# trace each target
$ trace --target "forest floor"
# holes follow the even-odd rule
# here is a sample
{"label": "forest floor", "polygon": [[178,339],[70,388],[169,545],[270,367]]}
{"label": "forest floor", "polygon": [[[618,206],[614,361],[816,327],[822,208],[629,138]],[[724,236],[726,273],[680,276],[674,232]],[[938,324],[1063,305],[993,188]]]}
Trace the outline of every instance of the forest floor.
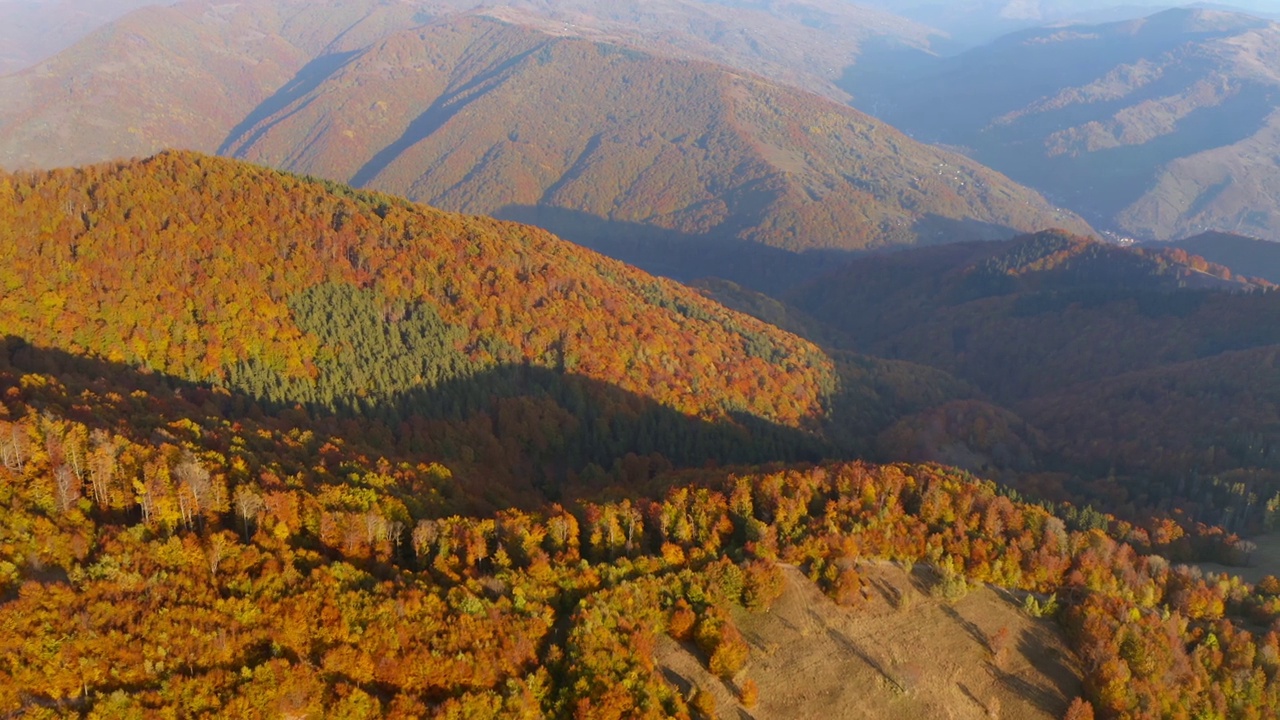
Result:
{"label": "forest floor", "polygon": [[664,636],[659,645],[659,658],[669,679],[684,691],[691,685],[714,692],[720,719],[817,718],[823,720],[936,718],[942,720],[993,718],[1037,720],[1061,717],[1081,688],[1081,672],[1056,623],[1027,616],[1009,596],[987,587],[976,588],[954,602],[932,596],[929,589],[934,582],[932,570],[918,565],[911,574],[894,564],[877,562],[858,566],[865,583],[863,604],[853,609],[838,606],[796,568],[786,566],[787,590],[767,614],[742,613],[735,618],[753,650],[750,662],[736,680],[754,679],[760,688],[759,703],[749,710],[738,703],[734,685],[714,678],[692,645],[680,644]]}

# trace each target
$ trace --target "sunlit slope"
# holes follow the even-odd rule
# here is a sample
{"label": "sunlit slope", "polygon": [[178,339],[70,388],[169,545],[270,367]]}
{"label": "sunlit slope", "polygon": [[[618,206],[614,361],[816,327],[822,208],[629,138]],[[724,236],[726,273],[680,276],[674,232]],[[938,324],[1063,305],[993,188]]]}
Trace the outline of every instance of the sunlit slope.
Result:
{"label": "sunlit slope", "polygon": [[345,52],[363,47],[392,28],[412,26],[413,9],[407,5],[387,5],[374,0],[282,1],[231,4],[195,1],[143,8],[103,27],[58,54],[22,72],[0,79],[0,166],[9,169],[33,167],[47,168],[147,155],[168,148],[215,152],[232,129],[305,69],[320,73]]}
{"label": "sunlit slope", "polygon": [[[342,404],[345,396],[377,397],[503,365],[530,364],[610,383],[681,411],[709,417],[740,411],[795,428],[820,419],[822,396],[833,388],[832,365],[814,346],[745,316],[736,315],[675,284],[655,278],[526,226],[445,213],[384,196],[360,194],[237,162],[186,153],[167,153],[147,160],[47,173],[3,176],[0,192],[0,253],[4,268],[0,312],[6,332],[40,345],[95,355],[195,380],[239,383],[282,399]],[[371,341],[386,345],[387,360],[406,364],[397,376],[385,378]],[[351,370],[350,353],[367,368]]]}
{"label": "sunlit slope", "polygon": [[625,240],[724,241],[787,249],[860,249],[881,246],[1006,236],[1014,230],[1061,226],[1087,232],[1084,222],[1047,204],[1041,197],[962,157],[920,144],[848,107],[710,64],[664,59],[615,45],[555,36],[486,18],[465,17],[394,35],[363,53],[316,87],[243,132],[226,150],[240,158],[399,194],[453,210],[516,217],[545,225],[576,241],[606,246]]}

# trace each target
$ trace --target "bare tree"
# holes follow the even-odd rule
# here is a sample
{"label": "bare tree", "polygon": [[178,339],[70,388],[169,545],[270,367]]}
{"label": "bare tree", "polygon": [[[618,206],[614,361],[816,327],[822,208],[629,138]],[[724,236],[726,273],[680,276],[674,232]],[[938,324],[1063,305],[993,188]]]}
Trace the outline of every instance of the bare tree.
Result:
{"label": "bare tree", "polygon": [[1242,565],[1249,566],[1251,563],[1253,553],[1257,550],[1257,545],[1254,541],[1248,540],[1241,540],[1235,544],[1235,548],[1240,555]]}
{"label": "bare tree", "polygon": [[366,533],[366,541],[371,547],[381,541],[387,539],[389,527],[386,519],[375,510],[368,510],[364,515],[364,522]]}
{"label": "bare tree", "polygon": [[190,530],[195,517],[204,513],[211,509],[213,498],[213,484],[209,471],[201,466],[197,458],[190,451],[184,451],[181,459],[174,469],[174,474],[178,482],[178,499],[184,525]]}
{"label": "bare tree", "polygon": [[240,485],[233,493],[233,504],[237,514],[241,519],[246,542],[250,535],[249,530],[250,524],[256,522],[259,515],[265,508],[265,503],[262,496],[246,485]]}
{"label": "bare tree", "polygon": [[108,433],[100,429],[94,431],[90,438],[93,446],[92,457],[89,470],[90,482],[94,499],[100,508],[107,508],[110,501],[109,489],[116,469],[116,461],[118,450]]}
{"label": "bare tree", "polygon": [[71,468],[65,464],[57,466],[54,472],[54,481],[59,513],[66,513],[80,497],[80,482]]}
{"label": "bare tree", "polygon": [[7,469],[20,473],[24,470],[29,457],[27,436],[21,424],[0,423],[0,458]]}
{"label": "bare tree", "polygon": [[400,547],[402,543],[403,535],[405,530],[405,526],[403,522],[397,520],[389,522],[387,528],[388,535],[393,549],[393,557],[398,557]]}
{"label": "bare tree", "polygon": [[73,438],[69,438],[72,442],[66,442],[64,446],[67,464],[75,474],[79,482],[83,484],[85,477],[85,463],[84,452],[77,441]]}
{"label": "bare tree", "polygon": [[418,522],[411,536],[414,551],[420,560],[425,560],[438,537],[439,533],[438,525],[435,521],[423,519]]}

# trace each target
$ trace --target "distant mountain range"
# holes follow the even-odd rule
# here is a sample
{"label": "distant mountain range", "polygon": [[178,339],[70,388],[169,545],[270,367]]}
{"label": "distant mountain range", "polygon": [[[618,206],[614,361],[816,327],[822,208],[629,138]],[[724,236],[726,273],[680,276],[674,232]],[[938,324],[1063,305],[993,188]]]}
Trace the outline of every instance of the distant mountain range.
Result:
{"label": "distant mountain range", "polygon": [[0,4],[0,76],[15,72],[66,48],[98,28],[140,7],[165,3],[161,0],[2,0]]}
{"label": "distant mountain range", "polygon": [[626,45],[546,31],[480,15],[452,15],[412,30],[400,30],[430,16],[427,7],[365,2],[316,3],[187,4],[143,10],[115,23],[46,63],[0,81],[0,96],[14,99],[0,108],[0,166],[45,167],[149,153],[163,147],[194,148],[398,194],[444,208],[531,222],[654,271],[678,277],[717,275],[768,288],[782,287],[830,262],[806,251],[849,252],[882,247],[1001,237],[1052,226],[1088,233],[1088,225],[1006,178],[962,157],[918,143],[845,105],[717,64],[655,56]]}
{"label": "distant mountain range", "polygon": [[745,243],[790,251],[848,250],[959,239],[1009,236],[1010,228],[1086,227],[1078,218],[1058,212],[1034,194],[964,158],[911,141],[893,129],[839,104],[713,65],[659,58],[622,47],[554,36],[486,18],[466,17],[390,36],[306,91],[241,128],[221,150],[236,157],[394,193],[444,208],[527,221],[654,270],[686,276],[720,271],[717,262],[697,262],[679,244]]}
{"label": "distant mountain range", "polygon": [[1077,211],[1099,227],[1144,239],[1171,239],[1216,230],[1280,239],[1280,191],[1274,161],[1280,128],[1280,25],[1247,15],[1218,11],[1181,9],[1114,24],[1038,29],[1017,33],[955,57],[921,62],[905,77],[895,68],[851,74],[846,87],[859,97],[859,103],[920,139],[958,147],[976,158]]}
{"label": "distant mountain range", "polygon": [[1275,14],[1277,9],[1271,0],[1242,0],[1232,3],[1182,3],[1161,0],[1006,0],[862,0],[862,5],[881,9],[928,25],[948,34],[951,46],[960,48],[986,43],[1001,35],[1041,26],[1107,22],[1133,19],[1178,6],[1240,11],[1260,15]]}

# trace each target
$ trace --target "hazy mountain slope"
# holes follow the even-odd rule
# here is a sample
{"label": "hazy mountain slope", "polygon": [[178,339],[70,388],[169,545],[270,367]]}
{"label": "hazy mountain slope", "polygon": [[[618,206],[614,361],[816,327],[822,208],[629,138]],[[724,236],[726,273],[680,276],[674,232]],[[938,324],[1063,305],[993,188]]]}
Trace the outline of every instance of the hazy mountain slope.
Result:
{"label": "hazy mountain slope", "polygon": [[[362,47],[392,26],[411,26],[413,12],[409,6],[385,5],[377,0],[282,1],[228,4],[189,1],[172,7],[148,7],[121,18],[39,65],[0,80],[0,166],[8,168],[60,166],[149,154],[170,147],[215,152],[228,132],[318,57]],[[319,72],[335,62],[331,59],[311,65]]]}
{"label": "hazy mountain slope", "polygon": [[836,85],[842,71],[862,58],[867,47],[884,44],[925,49],[944,39],[938,30],[887,11],[838,0],[663,0],[640,3],[602,3],[589,0],[515,0],[496,6],[480,6],[476,11],[555,34],[630,45],[660,55],[700,59],[746,70],[780,83],[795,86],[845,102],[850,97]]}
{"label": "hazy mountain slope", "polygon": [[[890,456],[940,460],[973,468],[1053,469],[1076,474],[1077,480],[1059,480],[1066,496],[1088,496],[1115,509],[1165,503],[1218,523],[1258,522],[1260,510],[1249,495],[1270,497],[1280,486],[1280,457],[1263,438],[1275,421],[1274,399],[1280,391],[1273,367],[1280,340],[1280,295],[1275,288],[1233,278],[1229,271],[1175,249],[1122,248],[1051,232],[1000,243],[965,244],[915,250],[859,260],[794,292],[785,299],[809,316],[829,322],[860,352],[927,365],[975,385],[1002,409],[965,401],[938,406],[899,421],[879,438],[879,449]],[[1233,472],[1247,493],[1212,478]]]}
{"label": "hazy mountain slope", "polygon": [[[580,34],[650,47],[662,53],[716,60],[793,82],[841,99],[847,97],[831,82],[858,52],[859,43],[870,37],[893,38],[913,46],[926,45],[930,30],[887,14],[827,0],[742,7],[698,0],[669,0],[641,5],[584,3],[580,0],[514,0],[494,6],[472,0],[356,0],[352,1],[255,0],[242,3],[188,0],[170,8],[148,7],[101,30],[27,72],[0,80],[0,167],[49,167],[153,153],[168,147],[216,151],[224,141],[311,88],[349,59],[348,52],[362,49],[395,30],[410,28],[432,19],[474,10],[517,19],[560,34]],[[0,33],[23,34],[14,51],[41,33],[31,23],[44,27],[52,17],[79,17],[75,0],[52,6],[9,0],[0,4],[13,22],[0,22]],[[84,14],[95,17],[118,11],[109,1]]]}
{"label": "hazy mountain slope", "polygon": [[1280,243],[1225,233],[1210,232],[1177,241],[1171,244],[1188,252],[1229,268],[1236,274],[1259,277],[1274,283],[1280,283]]}
{"label": "hazy mountain slope", "polygon": [[169,4],[161,0],[3,0],[0,3],[0,76],[20,70],[71,45],[94,30],[137,8],[150,5]]}
{"label": "hazy mountain slope", "polygon": [[1224,9],[1237,8],[1245,12],[1274,15],[1277,9],[1270,0],[1243,0],[1225,3],[1182,3],[1165,0],[872,0],[864,0],[861,4],[882,9],[929,25],[950,34],[955,45],[970,46],[988,42],[1004,34],[1033,27],[1128,20],[1176,6],[1210,6]]}
{"label": "hazy mountain slope", "polygon": [[788,300],[812,317],[820,317],[850,335],[859,350],[931,364],[977,384],[1001,399],[1011,400],[1057,387],[1164,364],[1194,359],[1225,350],[1280,342],[1280,296],[1271,293],[1235,294],[1257,286],[1231,276],[1229,271],[1177,250],[1129,249],[1055,233],[1042,233],[1001,243],[932,248],[860,260],[795,292]]}
{"label": "hazy mountain slope", "polygon": [[1139,20],[1095,26],[1022,31],[961,55],[934,63],[911,78],[896,77],[890,70],[877,79],[864,76],[854,90],[866,107],[877,107],[882,117],[923,139],[967,147],[975,158],[1036,188],[1100,226],[1142,238],[1171,239],[1213,229],[1271,238],[1280,237],[1280,188],[1272,159],[1280,141],[1280,25],[1240,14],[1205,10],[1172,10]]}
{"label": "hazy mountain slope", "polygon": [[[919,144],[858,112],[819,97],[737,74],[721,66],[661,59],[619,46],[553,36],[485,18],[466,17],[395,35],[348,62],[324,82],[245,131],[226,148],[237,157],[403,195],[453,210],[510,217],[542,224],[567,238],[613,252],[631,242],[670,240],[677,254],[693,240],[745,243],[797,251],[817,249],[845,250],[1007,235],[1011,228],[1087,227],[1074,216],[1059,213],[1034,194],[964,158]],[[665,251],[622,255],[630,260],[680,264]],[[708,274],[708,268],[684,268],[683,274]]]}

